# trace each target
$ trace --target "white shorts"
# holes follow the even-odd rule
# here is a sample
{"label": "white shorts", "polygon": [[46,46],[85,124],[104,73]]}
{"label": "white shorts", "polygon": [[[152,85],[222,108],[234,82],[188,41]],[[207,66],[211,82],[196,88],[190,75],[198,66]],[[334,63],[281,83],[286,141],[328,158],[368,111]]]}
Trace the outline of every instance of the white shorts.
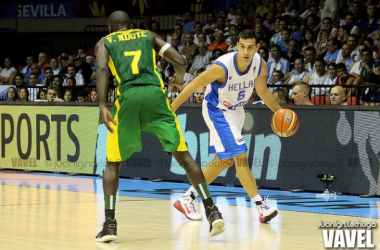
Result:
{"label": "white shorts", "polygon": [[240,107],[235,110],[228,110],[224,111],[220,109],[216,108],[212,106],[205,100],[202,105],[202,113],[205,121],[210,131],[210,145],[209,152],[218,154],[219,159],[231,159],[235,156],[240,155],[248,151],[243,137],[241,133],[244,124],[245,114],[244,108]]}

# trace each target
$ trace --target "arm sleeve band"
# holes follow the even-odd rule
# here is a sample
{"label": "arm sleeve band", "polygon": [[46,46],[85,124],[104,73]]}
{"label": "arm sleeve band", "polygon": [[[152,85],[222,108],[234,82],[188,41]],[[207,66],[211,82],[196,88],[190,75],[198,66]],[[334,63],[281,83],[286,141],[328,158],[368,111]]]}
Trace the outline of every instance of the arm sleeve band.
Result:
{"label": "arm sleeve band", "polygon": [[168,43],[167,43],[160,49],[159,54],[162,58],[164,53],[171,45]]}

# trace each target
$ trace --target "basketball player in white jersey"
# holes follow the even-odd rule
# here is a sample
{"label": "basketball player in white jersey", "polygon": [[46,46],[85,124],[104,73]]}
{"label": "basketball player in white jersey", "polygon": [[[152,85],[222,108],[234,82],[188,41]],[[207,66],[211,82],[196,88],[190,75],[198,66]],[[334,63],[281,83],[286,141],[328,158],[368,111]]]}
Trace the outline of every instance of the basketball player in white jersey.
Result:
{"label": "basketball player in white jersey", "polygon": [[[207,183],[211,183],[224,169],[231,167],[234,161],[239,180],[258,210],[260,218],[260,222],[265,223],[277,215],[277,210],[269,207],[259,194],[255,179],[249,167],[246,144],[241,133],[245,116],[243,105],[248,103],[254,89],[268,107],[274,112],[282,108],[274,99],[266,84],[267,63],[257,53],[259,47],[254,32],[245,29],[239,34],[238,51],[223,55],[213,62],[212,66],[198,76],[188,85],[184,89],[171,105],[174,111],[191,96],[196,89],[207,86],[202,107],[203,116],[210,131],[210,153],[216,153],[215,159],[209,163],[203,170]],[[202,215],[196,211],[195,200],[198,192],[192,187],[173,205],[189,219],[194,220],[202,220]]]}

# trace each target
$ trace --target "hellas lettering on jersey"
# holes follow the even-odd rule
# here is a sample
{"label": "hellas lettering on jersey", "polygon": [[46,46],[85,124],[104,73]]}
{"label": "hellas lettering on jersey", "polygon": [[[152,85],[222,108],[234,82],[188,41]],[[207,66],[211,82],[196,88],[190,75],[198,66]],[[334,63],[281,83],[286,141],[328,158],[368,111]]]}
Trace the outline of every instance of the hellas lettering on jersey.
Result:
{"label": "hellas lettering on jersey", "polygon": [[117,36],[119,41],[125,41],[137,39],[143,37],[147,37],[146,32],[142,31],[141,32],[125,34],[121,34]]}
{"label": "hellas lettering on jersey", "polygon": [[244,81],[245,82],[240,83],[230,84],[228,88],[228,91],[238,91],[243,90],[249,88],[253,88],[254,84],[254,81],[252,80],[248,82],[248,83]]}

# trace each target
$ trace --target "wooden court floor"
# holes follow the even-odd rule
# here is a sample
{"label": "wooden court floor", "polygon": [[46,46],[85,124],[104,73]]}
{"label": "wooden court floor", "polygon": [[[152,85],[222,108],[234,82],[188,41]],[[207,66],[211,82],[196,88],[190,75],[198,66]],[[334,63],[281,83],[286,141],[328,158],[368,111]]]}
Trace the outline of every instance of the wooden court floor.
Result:
{"label": "wooden court floor", "polygon": [[[118,241],[110,244],[94,243],[94,237],[100,229],[104,218],[102,196],[89,186],[94,186],[92,182],[84,178],[67,177],[71,179],[45,175],[0,173],[1,184],[0,189],[0,249],[160,249],[266,249],[270,250],[283,249],[324,249],[322,231],[318,226],[320,221],[332,222],[337,221],[342,222],[355,221],[380,223],[379,219],[280,210],[279,215],[268,224],[260,224],[255,209],[246,206],[222,204],[218,205],[225,219],[227,229],[223,234],[213,237],[208,236],[209,225],[206,220],[200,221],[189,221],[176,211],[172,204],[175,199],[168,199],[144,197],[119,196],[116,211],[118,222]],[[373,243],[380,246],[380,237],[379,228],[372,230]]]}

